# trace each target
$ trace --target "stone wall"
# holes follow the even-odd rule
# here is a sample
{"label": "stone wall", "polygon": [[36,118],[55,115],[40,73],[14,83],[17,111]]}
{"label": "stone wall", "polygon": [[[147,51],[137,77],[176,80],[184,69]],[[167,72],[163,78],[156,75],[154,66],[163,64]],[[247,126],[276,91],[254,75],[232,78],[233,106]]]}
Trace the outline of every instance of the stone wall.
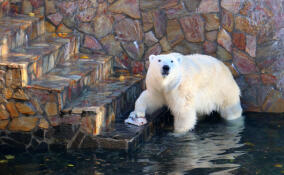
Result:
{"label": "stone wall", "polygon": [[8,13],[10,9],[10,7],[9,0],[0,0],[0,19],[2,16],[6,16]]}
{"label": "stone wall", "polygon": [[94,53],[104,53],[115,56],[115,65],[130,70],[135,73],[145,73],[148,63],[148,55],[153,54],[158,54],[166,52],[175,51],[185,54],[196,53],[202,53],[215,56],[225,62],[230,68],[242,89],[243,95],[243,105],[246,110],[255,111],[284,112],[284,59],[283,48],[284,25],[283,0],[272,1],[268,0],[59,0],[12,0],[11,8],[13,12],[28,14],[33,13],[45,15],[46,21],[46,29],[50,32],[75,32],[81,35],[81,52]]}

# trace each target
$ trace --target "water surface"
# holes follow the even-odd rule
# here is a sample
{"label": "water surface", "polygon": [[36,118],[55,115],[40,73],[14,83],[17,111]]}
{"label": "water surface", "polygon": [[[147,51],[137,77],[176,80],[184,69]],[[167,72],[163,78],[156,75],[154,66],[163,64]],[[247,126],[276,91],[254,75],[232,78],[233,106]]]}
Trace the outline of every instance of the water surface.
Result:
{"label": "water surface", "polygon": [[212,116],[204,121],[199,122],[195,130],[184,135],[177,137],[172,135],[170,126],[154,137],[140,149],[136,152],[131,154],[99,150],[95,151],[87,151],[43,153],[30,154],[32,153],[9,155],[2,153],[0,155],[0,170],[1,174],[6,175],[12,174],[19,175],[21,174],[30,175],[38,174],[43,175],[47,174],[62,175],[76,174],[80,175],[107,174],[176,174],[204,175],[202,174],[225,175],[229,174],[244,175],[256,174],[273,175],[284,174],[284,114],[267,114],[247,113],[244,117],[233,122],[227,122],[215,116]]}

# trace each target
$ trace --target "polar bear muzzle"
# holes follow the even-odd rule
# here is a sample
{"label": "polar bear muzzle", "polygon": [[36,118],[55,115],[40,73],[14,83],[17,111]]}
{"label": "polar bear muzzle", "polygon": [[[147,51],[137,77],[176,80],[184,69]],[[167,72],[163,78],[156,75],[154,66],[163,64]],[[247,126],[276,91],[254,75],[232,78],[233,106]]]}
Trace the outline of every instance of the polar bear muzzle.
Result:
{"label": "polar bear muzzle", "polygon": [[167,76],[169,74],[170,68],[168,65],[164,65],[162,68],[162,74],[163,76]]}

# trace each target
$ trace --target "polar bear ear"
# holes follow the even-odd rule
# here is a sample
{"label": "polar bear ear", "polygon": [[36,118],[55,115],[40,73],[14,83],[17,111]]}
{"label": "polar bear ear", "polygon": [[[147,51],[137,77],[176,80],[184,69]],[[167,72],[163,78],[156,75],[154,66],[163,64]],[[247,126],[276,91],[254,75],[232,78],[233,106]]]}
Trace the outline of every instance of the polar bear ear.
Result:
{"label": "polar bear ear", "polygon": [[181,57],[177,57],[177,60],[180,64],[182,59],[181,58]]}
{"label": "polar bear ear", "polygon": [[174,56],[178,62],[179,63],[181,63],[183,55],[182,55],[178,53],[174,53]]}
{"label": "polar bear ear", "polygon": [[150,62],[154,60],[156,57],[155,55],[151,55],[150,54],[149,59]]}

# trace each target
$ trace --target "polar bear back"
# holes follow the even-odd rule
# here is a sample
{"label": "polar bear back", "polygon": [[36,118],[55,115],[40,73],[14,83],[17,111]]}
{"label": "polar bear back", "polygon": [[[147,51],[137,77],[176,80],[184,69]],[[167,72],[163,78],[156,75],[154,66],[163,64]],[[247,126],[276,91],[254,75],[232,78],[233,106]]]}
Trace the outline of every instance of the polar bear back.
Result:
{"label": "polar bear back", "polygon": [[183,56],[181,61],[182,69],[183,80],[181,86],[182,92],[186,93],[194,94],[196,102],[195,104],[198,112],[198,106],[202,107],[202,110],[200,110],[200,113],[207,113],[213,109],[218,108],[214,105],[222,105],[224,102],[222,96],[233,94],[234,99],[232,100],[239,101],[240,91],[238,85],[236,84],[230,71],[226,65],[222,62],[211,56],[198,54],[193,55],[187,55]]}

